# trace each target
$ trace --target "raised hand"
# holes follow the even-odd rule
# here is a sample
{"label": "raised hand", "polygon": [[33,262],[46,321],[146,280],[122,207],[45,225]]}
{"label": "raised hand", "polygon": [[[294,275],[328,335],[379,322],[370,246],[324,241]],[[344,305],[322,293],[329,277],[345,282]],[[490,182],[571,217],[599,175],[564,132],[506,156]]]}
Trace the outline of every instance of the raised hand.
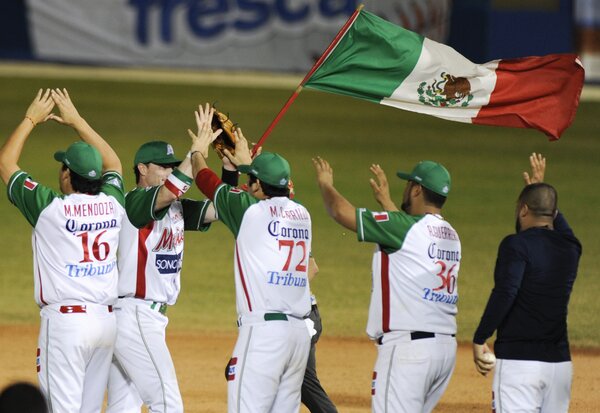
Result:
{"label": "raised hand", "polygon": [[195,135],[192,130],[188,128],[188,133],[192,140],[192,145],[190,151],[194,152],[198,151],[205,160],[208,156],[209,148],[210,145],[222,131],[222,129],[218,129],[213,132],[211,125],[215,109],[207,102],[204,109],[201,104],[198,106],[198,110],[194,112],[198,131]]}
{"label": "raised hand", "polygon": [[546,159],[541,154],[531,153],[533,154],[529,157],[531,169],[531,175],[527,172],[523,172],[523,176],[525,185],[536,183],[540,183],[544,181],[545,170],[546,164]]}
{"label": "raised hand", "polygon": [[51,91],[52,99],[58,108],[60,115],[51,114],[47,117],[59,123],[73,127],[81,118],[70,97],[66,89],[60,89],[56,88]]}
{"label": "raised hand", "polygon": [[49,117],[51,112],[54,107],[55,103],[51,96],[51,89],[46,89],[45,93],[43,89],[39,89],[38,93],[26,111],[25,118],[29,119],[33,124],[33,126],[46,121]]}
{"label": "raised hand", "polygon": [[376,179],[371,178],[369,182],[373,191],[374,196],[377,202],[387,211],[398,211],[398,208],[392,200],[390,195],[389,186],[385,173],[381,167],[377,163],[370,166],[370,171],[374,174]]}
{"label": "raised hand", "polygon": [[333,186],[333,170],[329,163],[325,160],[317,156],[317,157],[312,159],[312,162],[317,174],[317,182],[320,187],[329,186]]}
{"label": "raised hand", "polygon": [[244,136],[241,128],[237,128],[234,132],[236,137],[235,150],[235,154],[231,154],[231,152],[226,148],[222,149],[225,156],[223,159],[227,158],[232,164],[236,166],[243,165],[247,165],[251,164],[252,160],[251,152],[249,148],[247,139]]}

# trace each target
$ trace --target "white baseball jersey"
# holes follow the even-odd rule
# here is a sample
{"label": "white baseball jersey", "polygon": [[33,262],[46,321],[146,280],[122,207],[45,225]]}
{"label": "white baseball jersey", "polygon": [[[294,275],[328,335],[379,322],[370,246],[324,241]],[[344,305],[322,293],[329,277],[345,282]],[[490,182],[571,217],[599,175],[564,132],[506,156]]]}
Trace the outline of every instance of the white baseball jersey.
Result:
{"label": "white baseball jersey", "polygon": [[155,202],[160,186],[144,188],[137,188],[129,192],[126,196],[127,219],[124,221],[121,236],[121,246],[119,250],[119,297],[133,297],[172,305],[176,302],[180,289],[180,278],[184,248],[184,230],[206,230],[211,226],[202,224],[210,201],[194,201],[190,200],[174,201],[169,207],[154,212]]}
{"label": "white baseball jersey", "polygon": [[104,174],[101,192],[96,195],[80,194],[60,195],[33,180],[23,171],[17,171],[8,182],[8,197],[19,209],[33,227],[34,277],[35,299],[40,308],[41,327],[38,339],[37,366],[39,384],[52,412],[101,412],[116,335],[116,320],[111,309],[117,298],[117,252],[120,227],[125,212],[122,180],[119,174],[112,172]]}
{"label": "white baseball jersey", "polygon": [[364,209],[357,209],[357,235],[359,241],[373,242],[378,244],[373,257],[372,269],[373,283],[367,329],[368,336],[375,339],[390,331],[421,331],[445,334],[455,334],[458,293],[457,282],[461,256],[461,246],[459,238],[452,226],[439,215],[429,214],[422,216],[412,216],[402,212],[375,212]]}
{"label": "white baseball jersey", "polygon": [[260,201],[254,198],[246,192],[222,184],[215,194],[215,205],[219,219],[227,225],[236,237],[234,259],[237,312],[241,315],[255,311],[267,311],[280,312],[298,317],[308,316],[311,308],[309,285],[307,271],[312,236],[310,215],[303,206],[285,197],[277,197]]}
{"label": "white baseball jersey", "polygon": [[117,254],[119,234],[122,219],[125,214],[122,179],[117,173],[111,172],[103,176],[104,185],[98,195],[78,194],[60,195],[49,188],[34,181],[26,172],[18,171],[11,178],[8,184],[8,195],[10,200],[22,213],[33,227],[32,239],[34,274],[34,298],[39,307],[56,303],[91,303],[111,305],[117,300]]}
{"label": "white baseball jersey", "polygon": [[301,395],[300,391],[310,349],[310,335],[304,318],[310,314],[311,306],[308,273],[308,266],[312,235],[310,214],[303,206],[285,197],[276,197],[260,201],[246,192],[226,185],[219,185],[214,194],[214,203],[219,219],[227,225],[236,238],[234,261],[239,334],[227,371],[228,389],[228,413],[255,412],[299,412]]}

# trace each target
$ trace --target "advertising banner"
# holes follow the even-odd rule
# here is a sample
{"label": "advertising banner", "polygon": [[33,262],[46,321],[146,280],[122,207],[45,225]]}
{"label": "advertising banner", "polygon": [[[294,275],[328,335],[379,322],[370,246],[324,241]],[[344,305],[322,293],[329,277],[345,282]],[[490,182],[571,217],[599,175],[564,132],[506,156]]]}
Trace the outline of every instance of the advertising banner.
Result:
{"label": "advertising banner", "polygon": [[451,0],[368,0],[364,1],[348,0],[27,0],[28,33],[34,58],[45,60],[114,65],[194,67],[208,69],[227,69],[301,71],[307,70],[324,50],[346,20],[361,2],[371,12],[430,38],[443,42],[447,37]]}

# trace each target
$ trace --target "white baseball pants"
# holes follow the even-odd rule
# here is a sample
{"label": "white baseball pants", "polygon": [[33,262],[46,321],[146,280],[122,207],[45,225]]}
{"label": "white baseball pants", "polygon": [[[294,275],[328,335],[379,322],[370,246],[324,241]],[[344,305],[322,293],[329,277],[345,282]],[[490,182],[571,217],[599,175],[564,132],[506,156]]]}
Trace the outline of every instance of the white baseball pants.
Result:
{"label": "white baseball pants", "polygon": [[445,391],[451,377],[455,365],[457,344],[455,338],[450,335],[437,334],[430,338],[411,339],[410,331],[395,331],[385,334],[382,343],[377,346],[378,354],[373,375],[372,388],[372,413],[428,413],[432,411]]}
{"label": "white baseball pants", "polygon": [[228,369],[228,413],[294,413],[300,411],[301,388],[310,348],[311,335],[304,320],[290,317],[286,320],[264,320],[264,313],[241,318],[238,337]]}
{"label": "white baseball pants", "polygon": [[553,363],[537,361],[498,359],[495,369],[493,384],[493,399],[492,406],[496,413],[559,413],[568,412],[570,400],[572,377],[572,362],[565,362]]}
{"label": "white baseball pants", "polygon": [[114,354],[115,361],[112,366],[108,386],[108,403],[106,413],[140,413],[142,403],[146,405],[150,413],[183,413],[183,404],[172,359],[166,343],[166,329],[168,318],[152,307],[150,302],[132,298],[119,299],[115,309],[117,320],[117,335]]}
{"label": "white baseball pants", "polygon": [[116,322],[114,313],[109,310],[109,306],[96,304],[80,303],[71,305],[50,304],[43,307],[40,312],[41,322],[38,344],[38,378],[41,390],[46,398],[50,412],[65,413],[97,413],[101,411],[111,362],[116,332]]}

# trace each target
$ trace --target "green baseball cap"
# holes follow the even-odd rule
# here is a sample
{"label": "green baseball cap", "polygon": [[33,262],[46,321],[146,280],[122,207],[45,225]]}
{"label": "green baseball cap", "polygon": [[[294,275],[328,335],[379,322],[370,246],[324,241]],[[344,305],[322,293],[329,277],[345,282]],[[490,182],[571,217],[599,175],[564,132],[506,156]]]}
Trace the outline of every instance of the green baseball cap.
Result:
{"label": "green baseball cap", "polygon": [[134,161],[134,166],[140,163],[153,163],[158,165],[175,164],[177,165],[181,163],[181,160],[175,158],[173,146],[168,143],[163,141],[151,141],[142,145],[135,154]]}
{"label": "green baseball cap", "polygon": [[54,155],[54,159],[61,162],[78,175],[89,180],[100,180],[102,177],[102,158],[97,149],[85,142],[78,141],[70,145],[66,151],[57,151]]}
{"label": "green baseball cap", "polygon": [[449,173],[443,165],[433,161],[420,161],[414,168],[411,173],[397,172],[398,177],[405,180],[413,181],[434,192],[446,198],[451,188],[451,178]]}
{"label": "green baseball cap", "polygon": [[275,187],[287,187],[290,177],[290,167],[288,161],[278,154],[263,151],[260,155],[255,158],[250,165],[239,165],[238,170],[243,173],[247,174],[251,174],[255,176],[260,180]]}

